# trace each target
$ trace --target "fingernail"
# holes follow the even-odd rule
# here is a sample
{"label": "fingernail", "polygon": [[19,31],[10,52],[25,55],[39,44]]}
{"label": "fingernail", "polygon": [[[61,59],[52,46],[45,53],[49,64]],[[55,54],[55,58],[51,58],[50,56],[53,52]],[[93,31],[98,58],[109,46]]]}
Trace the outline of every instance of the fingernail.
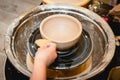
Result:
{"label": "fingernail", "polygon": [[48,42],[47,47],[50,47],[51,45],[51,43],[49,43]]}

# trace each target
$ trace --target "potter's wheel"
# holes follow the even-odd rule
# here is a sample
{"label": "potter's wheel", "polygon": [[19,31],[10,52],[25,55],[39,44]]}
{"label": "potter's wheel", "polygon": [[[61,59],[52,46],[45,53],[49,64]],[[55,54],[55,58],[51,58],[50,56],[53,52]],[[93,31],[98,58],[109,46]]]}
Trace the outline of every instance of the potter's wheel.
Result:
{"label": "potter's wheel", "polygon": [[[69,49],[64,51],[58,51],[57,49],[58,56],[54,63],[50,66],[50,68],[55,69],[68,69],[79,66],[81,64],[82,64],[88,59],[92,52],[92,47],[93,49],[92,44],[92,42],[88,33],[84,30],[83,31],[79,41],[76,45]],[[39,30],[39,28],[35,29],[37,30],[34,30],[29,39],[28,45],[29,49],[29,52],[33,58],[35,56],[35,52],[36,52],[38,47],[35,43],[35,40],[42,38],[41,37]]]}
{"label": "potter's wheel", "polygon": [[[31,33],[34,33],[35,30],[37,30],[42,20],[48,16],[56,14],[65,14],[70,15],[76,18],[82,23],[83,29],[86,32],[82,35],[84,36],[82,40],[86,40],[87,43],[82,44],[82,46],[87,45],[87,46],[85,46],[89,53],[90,54],[86,54],[87,57],[82,61],[81,60],[77,59],[79,61],[72,66],[73,67],[69,69],[65,69],[71,66],[68,66],[64,69],[60,70],[60,68],[57,69],[56,66],[51,66],[53,70],[49,69],[48,68],[48,74],[49,74],[49,72],[53,72],[56,75],[48,75],[49,76],[48,77],[56,79],[63,79],[61,80],[68,79],[76,79],[78,80],[83,79],[87,79],[97,74],[103,70],[108,65],[112,58],[114,54],[115,47],[114,36],[109,26],[103,19],[93,12],[81,7],[70,6],[60,5],[43,5],[35,8],[16,19],[11,26],[10,26],[6,35],[5,45],[6,53],[9,59],[14,66],[25,75],[29,77],[31,76],[31,72],[32,71],[28,70],[26,63],[26,55],[31,52],[30,46],[29,42],[31,37]],[[85,73],[81,74],[81,69],[88,69],[89,67],[90,66],[92,67]],[[90,39],[93,42],[92,47],[93,45],[92,49],[88,47],[88,42],[89,43],[91,43]],[[63,58],[64,56],[62,55],[63,53],[64,52],[59,52],[61,53],[57,53]],[[65,55],[65,58],[67,56],[71,56],[69,55]],[[77,63],[80,61],[81,65]],[[73,48],[74,51],[77,48]],[[82,63],[86,62],[86,64],[82,64]],[[82,66],[80,67],[78,67],[78,65]],[[91,52],[90,50],[92,50],[92,54]],[[55,69],[56,69],[54,72],[53,71]],[[85,37],[86,35],[87,37],[87,38]],[[65,74],[60,74],[63,73]],[[75,74],[74,72],[75,70]],[[58,75],[59,73],[59,77]]]}

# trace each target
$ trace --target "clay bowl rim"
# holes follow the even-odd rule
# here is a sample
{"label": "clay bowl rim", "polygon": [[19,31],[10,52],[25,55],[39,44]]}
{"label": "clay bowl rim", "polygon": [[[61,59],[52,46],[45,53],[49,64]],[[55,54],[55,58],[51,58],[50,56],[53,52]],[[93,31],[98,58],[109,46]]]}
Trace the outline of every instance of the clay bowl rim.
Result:
{"label": "clay bowl rim", "polygon": [[65,2],[57,2],[49,0],[43,0],[43,3],[46,4],[66,4],[78,6],[84,6],[90,2],[90,0],[85,0],[80,2],[80,1],[72,3],[74,2],[67,3]]}
{"label": "clay bowl rim", "polygon": [[[80,37],[82,33],[82,25],[80,21],[74,17],[70,15],[64,14],[53,14],[55,15],[51,15],[42,20],[41,24],[40,22],[40,28],[39,26],[41,36],[44,36],[44,38],[56,43],[66,43],[71,42],[79,38],[80,38]],[[59,41],[51,38],[44,34],[43,27],[45,21],[50,21],[48,20],[56,17],[60,17],[58,16],[64,17],[64,16],[73,20],[71,21],[75,21],[73,22],[77,23],[78,26],[79,24],[79,31],[76,36],[75,36],[71,39],[64,41]]]}

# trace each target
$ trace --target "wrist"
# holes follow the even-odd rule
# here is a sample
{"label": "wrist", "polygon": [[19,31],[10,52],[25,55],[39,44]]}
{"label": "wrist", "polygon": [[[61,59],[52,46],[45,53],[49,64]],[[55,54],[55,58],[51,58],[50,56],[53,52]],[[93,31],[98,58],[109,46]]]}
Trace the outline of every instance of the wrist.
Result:
{"label": "wrist", "polygon": [[31,80],[46,80],[46,71],[47,67],[45,63],[41,61],[35,61],[34,64],[33,70],[31,78]]}
{"label": "wrist", "polygon": [[47,67],[47,64],[45,60],[41,58],[39,59],[35,59],[34,61],[34,65],[43,65]]}

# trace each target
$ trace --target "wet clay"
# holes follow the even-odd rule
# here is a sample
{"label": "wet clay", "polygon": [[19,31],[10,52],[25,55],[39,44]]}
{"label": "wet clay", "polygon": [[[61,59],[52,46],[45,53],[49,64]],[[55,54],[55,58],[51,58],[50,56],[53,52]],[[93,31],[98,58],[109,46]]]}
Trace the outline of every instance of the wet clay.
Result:
{"label": "wet clay", "polygon": [[41,26],[41,33],[45,34],[45,36],[51,40],[61,42],[65,42],[73,39],[77,36],[81,34],[82,28],[80,22],[75,18],[71,16],[65,15],[55,15],[51,16],[42,21],[40,28]]}

